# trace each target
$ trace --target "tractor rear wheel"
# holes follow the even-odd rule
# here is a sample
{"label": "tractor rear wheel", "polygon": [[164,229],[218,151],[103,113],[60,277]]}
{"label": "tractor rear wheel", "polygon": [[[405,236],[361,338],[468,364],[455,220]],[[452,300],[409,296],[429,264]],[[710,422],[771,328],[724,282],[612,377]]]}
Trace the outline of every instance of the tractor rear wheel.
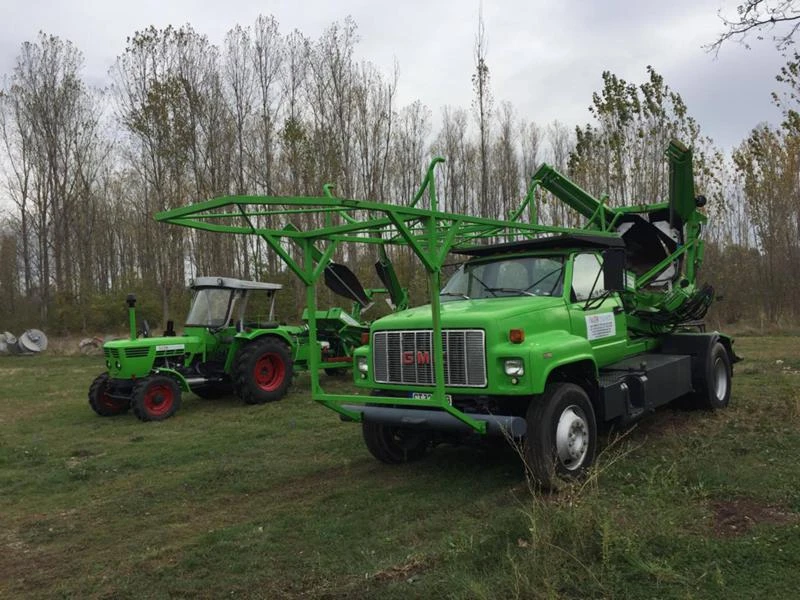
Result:
{"label": "tractor rear wheel", "polygon": [[99,416],[113,416],[125,413],[130,409],[130,400],[114,398],[109,395],[109,377],[107,373],[104,373],[95,378],[89,389],[88,400],[91,407]]}
{"label": "tractor rear wheel", "polygon": [[293,364],[289,349],[285,342],[272,336],[257,339],[247,345],[238,353],[234,369],[234,377],[237,395],[245,402],[249,404],[261,404],[281,399],[287,392],[293,376]]}
{"label": "tractor rear wheel", "polygon": [[154,375],[137,381],[133,388],[131,403],[134,413],[141,421],[159,421],[169,418],[179,409],[181,401],[181,391],[175,380],[170,377],[162,375]]}

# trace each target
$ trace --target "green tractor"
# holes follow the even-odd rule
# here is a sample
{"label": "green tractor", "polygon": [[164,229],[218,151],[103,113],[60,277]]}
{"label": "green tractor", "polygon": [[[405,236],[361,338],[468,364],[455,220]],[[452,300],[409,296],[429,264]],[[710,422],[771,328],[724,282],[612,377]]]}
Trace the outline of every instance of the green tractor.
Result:
{"label": "green tractor", "polygon": [[[288,391],[294,372],[309,369],[309,355],[312,349],[307,325],[282,325],[274,320],[275,295],[283,287],[277,284],[238,280],[226,277],[199,277],[192,282],[193,298],[182,335],[175,334],[173,322],[169,321],[162,337],[151,337],[147,321],[137,328],[134,295],[128,295],[130,339],[113,340],[103,344],[107,371],[96,377],[89,389],[89,404],[99,416],[113,416],[132,410],[141,421],[158,421],[171,417],[180,408],[182,392],[191,392],[202,398],[217,398],[234,393],[247,404],[259,404],[281,399]],[[325,276],[356,302],[350,313],[339,307],[316,311],[318,364],[331,376],[352,366],[352,352],[369,330],[359,321],[361,309],[369,304],[373,290],[364,290],[346,266],[337,265]]]}

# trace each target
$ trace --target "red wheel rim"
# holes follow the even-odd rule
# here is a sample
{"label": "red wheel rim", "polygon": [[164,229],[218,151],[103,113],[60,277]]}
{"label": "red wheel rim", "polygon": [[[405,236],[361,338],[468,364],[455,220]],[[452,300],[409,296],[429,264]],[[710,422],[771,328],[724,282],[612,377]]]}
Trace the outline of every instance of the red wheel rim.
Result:
{"label": "red wheel rim", "polygon": [[266,353],[257,360],[254,367],[253,375],[255,383],[261,390],[269,392],[274,391],[280,387],[285,375],[285,366],[279,355],[275,353]]}
{"label": "red wheel rim", "polygon": [[149,387],[146,392],[144,398],[144,406],[151,415],[159,416],[167,413],[173,406],[175,395],[172,387],[166,384],[156,384]]}

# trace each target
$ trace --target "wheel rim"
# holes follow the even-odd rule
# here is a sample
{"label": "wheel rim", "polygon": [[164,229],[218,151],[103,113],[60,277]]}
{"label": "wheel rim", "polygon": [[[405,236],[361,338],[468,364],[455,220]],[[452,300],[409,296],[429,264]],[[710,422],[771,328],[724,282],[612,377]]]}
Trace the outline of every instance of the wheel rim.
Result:
{"label": "wheel rim", "polygon": [[146,392],[144,398],[144,405],[147,411],[152,415],[159,416],[167,413],[172,407],[174,402],[175,396],[173,389],[169,385],[163,384],[156,384],[149,387]]}
{"label": "wheel rim", "polygon": [[285,366],[279,355],[272,353],[266,353],[257,360],[254,367],[253,376],[256,384],[262,391],[274,391],[280,387],[285,375]]}
{"label": "wheel rim", "polygon": [[570,471],[576,470],[582,466],[588,453],[590,440],[588,422],[582,409],[575,405],[569,405],[560,415],[556,430],[556,449],[559,462],[564,468]]}
{"label": "wheel rim", "polygon": [[727,393],[728,385],[727,369],[725,363],[721,358],[716,358],[714,365],[714,370],[715,392],[716,398],[720,400],[724,399]]}

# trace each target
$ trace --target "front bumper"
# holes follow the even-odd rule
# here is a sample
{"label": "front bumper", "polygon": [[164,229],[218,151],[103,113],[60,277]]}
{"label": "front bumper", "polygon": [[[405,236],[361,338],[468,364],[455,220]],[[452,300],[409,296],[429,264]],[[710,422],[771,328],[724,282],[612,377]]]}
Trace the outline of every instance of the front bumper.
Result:
{"label": "front bumper", "polygon": [[[452,414],[443,410],[433,410],[421,408],[401,408],[397,407],[347,404],[341,406],[349,412],[360,414],[363,421],[399,427],[437,431],[442,431],[466,433],[475,432],[474,428]],[[526,434],[527,424],[524,418],[516,416],[494,415],[467,413],[477,421],[485,423],[485,434],[491,436],[499,436],[515,438],[521,438]],[[355,420],[342,413],[341,417],[344,422]]]}

